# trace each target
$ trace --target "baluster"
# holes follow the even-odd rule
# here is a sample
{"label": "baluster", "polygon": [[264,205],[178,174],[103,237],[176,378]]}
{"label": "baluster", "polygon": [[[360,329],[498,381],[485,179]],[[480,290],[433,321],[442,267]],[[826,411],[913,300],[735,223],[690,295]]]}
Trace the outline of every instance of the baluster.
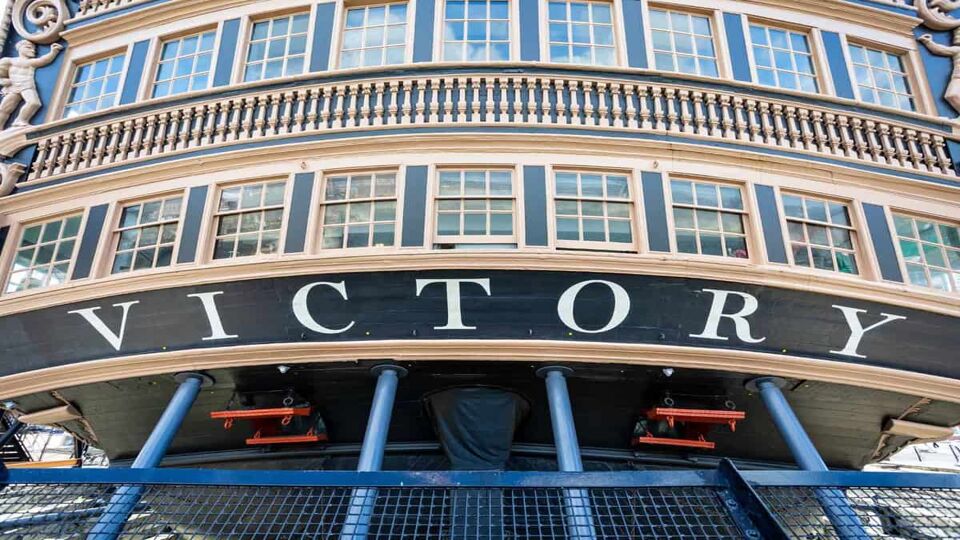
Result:
{"label": "baluster", "polygon": [[578,125],[582,124],[582,120],[580,114],[581,107],[579,101],[579,93],[580,81],[574,80],[568,82],[570,98],[569,111],[570,109],[571,120],[573,124]]}
{"label": "baluster", "polygon": [[925,170],[926,168],[922,160],[922,156],[917,147],[918,143],[916,130],[912,129],[906,129],[906,142],[910,157],[910,161],[914,169]]}
{"label": "baluster", "polygon": [[594,83],[590,81],[582,81],[583,95],[583,101],[582,105],[583,117],[583,124],[586,125],[596,124],[596,120],[594,116],[595,109],[593,101],[593,87]]}
{"label": "baluster", "polygon": [[134,125],[133,120],[127,120],[122,123],[122,136],[118,148],[118,161],[127,161],[133,139]]}
{"label": "baluster", "polygon": [[626,84],[624,87],[625,113],[626,117],[626,123],[625,127],[629,129],[637,129],[639,125],[637,119],[637,109],[634,102],[635,98],[636,86],[632,84]]}
{"label": "baluster", "polygon": [[733,130],[734,124],[730,111],[731,107],[731,97],[728,95],[721,95],[719,98],[719,107],[721,115],[722,135],[723,138],[731,139],[734,138],[734,134]]}
{"label": "baluster", "polygon": [[290,132],[297,133],[304,131],[304,124],[306,116],[306,105],[309,98],[310,89],[296,90],[296,105],[293,114],[293,123]]}
{"label": "baluster", "polygon": [[55,137],[48,140],[48,148],[46,157],[42,165],[38,176],[43,177],[49,176],[54,173],[60,146],[60,141],[58,137]]}
{"label": "baluster", "polygon": [[134,120],[134,133],[131,145],[131,158],[137,158],[142,156],[144,136],[146,128],[146,120],[142,117]]}
{"label": "baluster", "polygon": [[750,137],[747,127],[747,122],[744,117],[745,112],[744,107],[744,99],[738,96],[732,97],[732,104],[733,118],[736,137],[739,140],[743,140],[748,141]]}
{"label": "baluster", "polygon": [[253,121],[253,131],[250,132],[250,137],[255,138],[264,136],[264,128],[267,124],[267,116],[270,112],[270,108],[272,104],[272,96],[267,96],[260,96],[253,98],[257,100],[254,110],[256,111],[256,117]]}
{"label": "baluster", "polygon": [[799,149],[801,148],[801,131],[797,119],[797,109],[793,106],[787,106],[784,110],[784,123],[786,127],[789,140],[789,147]]}
{"label": "baluster", "polygon": [[114,163],[117,159],[117,151],[119,144],[121,133],[121,123],[115,122],[109,126],[109,140],[106,147],[106,152],[105,159],[106,163]]}
{"label": "baluster", "polygon": [[360,94],[358,88],[352,84],[347,84],[345,87],[345,99],[346,119],[343,127],[356,127],[357,111],[357,103]]}
{"label": "baluster", "polygon": [[869,151],[869,147],[866,139],[864,135],[863,121],[859,118],[852,118],[850,127],[855,145],[856,156],[860,159],[866,160]]}
{"label": "baluster", "polygon": [[83,132],[83,141],[81,148],[80,155],[74,157],[76,165],[73,170],[77,170],[79,168],[88,168],[92,166],[93,162],[96,140],[96,128],[89,128]]}
{"label": "baluster", "polygon": [[749,98],[746,102],[746,106],[747,120],[749,128],[750,136],[749,140],[755,143],[759,143],[763,142],[761,131],[762,128],[758,110],[758,106],[757,101]]}
{"label": "baluster", "polygon": [[603,82],[597,82],[597,89],[598,102],[597,111],[597,125],[604,126],[612,126],[612,121],[611,113],[610,111],[613,99],[608,97],[608,92],[614,84]]}
{"label": "baluster", "polygon": [[878,125],[879,129],[879,137],[880,143],[886,163],[893,165],[896,165],[896,149],[893,144],[891,138],[891,125],[884,123]]}
{"label": "baluster", "polygon": [[651,87],[650,97],[653,110],[653,128],[656,130],[668,130],[668,125],[666,122],[666,114],[664,110],[664,105],[662,101],[663,93],[663,89],[659,87]]}
{"label": "baluster", "polygon": [[841,139],[838,132],[839,130],[837,122],[838,122],[837,116],[831,113],[825,113],[825,130],[831,153],[835,155],[842,155],[842,150],[840,149]]}
{"label": "baluster", "polygon": [[331,104],[333,99],[333,88],[329,86],[325,87],[322,87],[322,103],[319,103],[321,97],[318,91],[318,105],[320,113],[320,121],[318,128],[322,130],[330,127]]}
{"label": "baluster", "polygon": [[347,97],[346,95],[348,91],[343,84],[333,88],[331,119],[331,129],[337,129],[344,126],[344,116],[345,112],[344,107]]}
{"label": "baluster", "polygon": [[816,150],[822,153],[828,152],[827,143],[827,136],[824,127],[823,111],[812,111],[812,124],[814,133],[814,137],[816,145]]}
{"label": "baluster", "polygon": [[667,126],[668,131],[675,132],[681,132],[681,127],[679,121],[679,115],[677,109],[677,91],[672,88],[665,89],[665,94]]}
{"label": "baluster", "polygon": [[784,114],[784,109],[783,105],[774,103],[771,107],[771,113],[774,123],[774,130],[776,138],[775,144],[781,146],[790,146],[790,143],[788,135],[788,128]]}
{"label": "baluster", "polygon": [[65,135],[60,137],[59,138],[59,147],[55,162],[54,176],[66,172],[67,161],[70,150],[70,135]]}
{"label": "baluster", "polygon": [[620,83],[613,83],[610,87],[612,107],[612,119],[611,126],[625,128],[627,127],[627,119],[623,117],[623,110],[621,101],[622,91]]}
{"label": "baluster", "polygon": [[171,148],[173,150],[178,150],[186,148],[189,137],[192,120],[193,107],[186,107],[179,117],[176,131],[171,134],[173,141]]}
{"label": "baluster", "polygon": [[54,175],[58,174],[61,160],[60,157],[63,151],[64,136],[60,135],[53,139],[51,150],[46,167],[47,172],[46,176]]}
{"label": "baluster", "polygon": [[691,105],[691,92],[686,89],[682,89],[677,92],[680,118],[680,128],[683,133],[694,133],[694,129],[692,119],[692,115],[690,109]]}
{"label": "baluster", "polygon": [[[198,127],[199,133],[198,137],[201,145],[204,145],[221,141],[225,142],[237,140],[241,137],[241,121],[243,113],[243,105],[241,100],[229,100],[231,101],[208,107],[205,112]],[[220,122],[218,122],[222,114],[227,117],[227,126],[222,133],[217,132]]]}
{"label": "baluster", "polygon": [[[84,146],[85,130],[81,130],[75,132],[70,135],[70,150],[68,159],[65,168],[72,172],[77,170],[81,163],[81,153]],[[98,129],[103,131],[103,135],[102,139],[106,140],[108,131],[107,126],[102,126]]]}
{"label": "baluster", "polygon": [[649,92],[651,93],[650,89],[644,85],[637,86],[638,91],[637,93],[640,110],[640,128],[648,130],[652,128],[650,108],[649,107],[647,97]]}
{"label": "baluster", "polygon": [[412,87],[413,83],[412,79],[407,81],[403,81],[404,93],[404,99],[401,111],[401,116],[399,120],[399,124],[408,124],[412,123],[411,113],[412,107]]}
{"label": "baluster", "polygon": [[893,131],[893,142],[896,149],[896,157],[900,166],[903,167],[908,167],[909,155],[909,151],[905,143],[905,132],[903,128],[898,126],[894,126]]}
{"label": "baluster", "polygon": [[[552,89],[555,96],[556,96],[555,107],[557,118],[557,122],[561,124],[568,125],[571,123],[571,119],[567,113],[567,102],[566,98],[567,92],[566,90],[567,86],[565,80],[552,79]],[[545,103],[545,117],[547,113],[547,106]]]}
{"label": "baluster", "polygon": [[189,137],[188,146],[196,147],[205,145],[206,141],[203,136],[203,129],[207,118],[215,113],[218,106],[225,108],[225,104],[221,102],[198,106],[196,113],[190,123],[188,137]]}
{"label": "baluster", "polygon": [[314,88],[312,89],[308,89],[306,95],[307,105],[304,129],[306,131],[314,131],[318,129],[317,121],[319,116],[318,110],[321,99],[321,88]]}
{"label": "baluster", "polygon": [[944,137],[940,135],[933,135],[933,144],[940,168],[941,172],[947,175],[956,176],[952,163],[946,151],[946,142]]}
{"label": "baluster", "polygon": [[936,172],[939,167],[936,157],[932,148],[932,138],[930,133],[926,132],[919,133],[920,141],[920,145],[924,158],[924,163],[927,169],[932,172]]}
{"label": "baluster", "polygon": [[816,150],[813,146],[813,133],[810,127],[810,112],[807,108],[796,109],[799,116],[799,125],[802,142],[802,147],[807,150]]}
{"label": "baluster", "polygon": [[38,142],[37,149],[34,159],[30,165],[30,169],[28,173],[27,179],[30,180],[38,179],[42,177],[44,172],[44,167],[50,147],[49,139],[43,139]]}
{"label": "baluster", "polygon": [[759,105],[760,110],[759,111],[760,121],[763,135],[761,140],[766,144],[776,145],[777,143],[774,134],[774,128],[770,108],[770,104],[766,102],[760,102]]}
{"label": "baluster", "polygon": [[705,97],[708,125],[708,134],[714,136],[723,135],[720,132],[720,117],[717,110],[717,106],[718,96],[713,93],[707,93]]}
{"label": "baluster", "polygon": [[692,105],[693,129],[696,134],[705,136],[708,135],[707,124],[707,112],[705,106],[703,92],[697,90],[692,92]]}
{"label": "baluster", "polygon": [[165,129],[163,138],[159,140],[161,149],[160,152],[168,152],[174,150],[179,132],[180,120],[182,116],[182,111],[177,110],[167,113],[167,124]]}
{"label": "baluster", "polygon": [[838,129],[840,136],[843,149],[843,157],[855,157],[854,141],[852,137],[849,122],[849,118],[845,115],[841,115],[837,117],[838,119]]}
{"label": "baluster", "polygon": [[866,146],[873,161],[881,163],[885,163],[885,159],[882,153],[882,148],[877,137],[876,124],[873,120],[867,120],[864,125],[864,131]]}

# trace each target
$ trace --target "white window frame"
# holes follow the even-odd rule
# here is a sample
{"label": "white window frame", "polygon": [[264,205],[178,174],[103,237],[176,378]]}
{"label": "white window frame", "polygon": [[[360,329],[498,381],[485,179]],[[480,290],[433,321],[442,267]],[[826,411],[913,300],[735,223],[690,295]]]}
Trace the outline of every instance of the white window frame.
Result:
{"label": "white window frame", "polygon": [[[336,47],[331,53],[330,66],[335,66],[335,69],[364,69],[387,68],[412,63],[413,46],[416,20],[414,14],[416,0],[386,0],[384,1],[366,3],[362,2],[343,2],[335,21],[335,35],[330,44]],[[350,9],[383,6],[401,3],[406,4],[405,36],[403,61],[397,64],[380,64],[376,66],[367,66],[359,65],[354,67],[346,68],[341,66],[341,59],[347,20],[347,13]]]}
{"label": "white window frame", "polygon": [[[433,52],[433,57],[438,62],[477,64],[488,62],[496,63],[498,61],[472,61],[468,60],[454,61],[447,61],[443,59],[445,43],[446,0],[437,0],[438,4],[435,15],[434,28],[438,29],[435,33]],[[519,6],[520,0],[506,0],[508,7],[508,25],[509,29],[508,42],[509,59],[502,61],[519,61],[521,53],[520,48]]]}
{"label": "white window frame", "polygon": [[[106,252],[110,255],[104,258],[104,268],[102,274],[106,276],[120,276],[143,273],[151,271],[163,271],[177,266],[177,257],[182,238],[188,195],[183,190],[164,193],[156,194],[134,199],[118,201],[115,206],[114,216],[111,223],[112,227],[109,234],[109,243]],[[120,236],[123,231],[133,229],[141,229],[155,225],[161,226],[161,230],[158,234],[158,240],[155,246],[160,246],[160,234],[162,234],[162,225],[173,222],[177,224],[175,240],[172,245],[171,261],[169,265],[161,267],[151,266],[150,268],[134,269],[133,264],[137,249],[126,250],[134,253],[130,270],[114,273],[113,269],[118,253],[118,248]],[[138,224],[126,227],[121,226],[124,209],[129,206],[136,205],[142,205],[157,201],[161,202],[175,197],[181,198],[180,211],[175,219],[159,220],[151,225],[144,225]]]}
{"label": "white window frame", "polygon": [[[777,190],[776,195],[788,265],[793,268],[809,271],[821,275],[844,276],[855,279],[872,279],[874,272],[873,261],[868,259],[868,254],[861,235],[864,228],[856,212],[854,202],[849,199],[838,198],[820,193],[814,193],[785,188]],[[794,258],[788,222],[792,220],[807,224],[819,225],[828,229],[832,227],[843,228],[850,232],[852,250],[841,247],[841,251],[850,252],[854,255],[857,268],[857,273],[848,273],[838,270],[831,270],[818,268],[811,262],[810,266],[797,264]],[[792,196],[815,199],[830,203],[842,204],[846,207],[850,222],[849,226],[836,225],[817,221],[811,221],[805,218],[788,217],[785,209],[784,196]],[[809,247],[815,245],[810,242],[805,232],[805,245]],[[831,245],[827,247],[833,253],[835,249],[831,238]],[[835,255],[832,263],[836,265]],[[829,216],[829,205],[827,211]]]}
{"label": "white window frame", "polygon": [[[665,201],[668,208],[667,217],[670,234],[670,244],[671,252],[677,256],[684,257],[694,257],[712,261],[719,261],[739,263],[748,263],[758,260],[758,245],[756,244],[752,216],[753,207],[747,184],[721,179],[682,175],[664,175],[664,181]],[[746,258],[738,258],[724,254],[720,255],[703,254],[699,252],[700,246],[698,240],[698,253],[679,252],[676,236],[677,228],[673,211],[675,206],[693,209],[702,209],[722,213],[726,212],[740,215],[747,254]],[[734,187],[740,191],[741,201],[743,208],[739,210],[718,207],[714,208],[688,203],[681,203],[674,200],[672,186],[673,181],[710,184],[720,187]],[[720,235],[724,235],[723,231],[715,231]],[[703,229],[697,228],[695,232],[699,233]],[[693,230],[684,227],[683,230]],[[736,236],[735,232],[729,234]]]}
{"label": "white window frame", "polygon": [[[220,43],[222,36],[221,25],[194,27],[187,30],[158,37],[153,40],[152,47],[149,57],[151,61],[144,71],[153,74],[145,82],[140,100],[163,99],[188,95],[208,90],[213,87],[219,53]],[[209,32],[214,32],[214,41],[211,53],[211,63],[206,87],[195,90],[188,90],[178,94],[170,93],[162,97],[153,98],[153,90],[156,85],[160,67],[164,45],[168,42],[201,35]]]}
{"label": "white window frame", "polygon": [[[899,267],[903,278],[903,283],[918,290],[940,294],[956,295],[960,294],[960,283],[952,281],[952,291],[947,291],[928,285],[920,285],[910,282],[907,264],[900,243],[901,238],[896,228],[895,215],[912,219],[927,221],[939,225],[944,225],[960,227],[960,223],[951,221],[947,218],[927,216],[916,212],[894,208],[890,208],[888,213],[888,225],[895,248]],[[946,262],[947,266],[945,270],[954,273],[960,272],[960,269],[952,269],[948,258]],[[929,281],[929,268],[924,256],[922,265]],[[920,250],[924,241],[920,240],[919,236],[912,240],[921,245]]]}
{"label": "white window frame", "polygon": [[[316,4],[311,4],[307,6],[300,6],[286,10],[265,12],[252,14],[242,19],[241,27],[238,31],[240,49],[233,67],[231,78],[232,84],[255,84],[267,81],[275,81],[303,75],[309,73],[313,50],[312,46],[315,32]],[[267,21],[277,18],[294,16],[300,14],[307,14],[307,29],[303,71],[297,75],[283,75],[272,78],[262,78],[255,81],[244,81],[244,76],[248,62],[249,48],[252,38],[253,27],[257,23]]]}
{"label": "white window frame", "polygon": [[[368,169],[346,169],[326,170],[320,174],[315,196],[317,220],[316,224],[313,228],[315,238],[312,243],[317,253],[328,253],[340,256],[358,253],[393,251],[400,247],[402,239],[402,217],[403,195],[402,191],[404,180],[401,170],[395,167],[377,167]],[[370,245],[362,247],[323,247],[323,235],[326,206],[341,204],[346,205],[355,200],[347,199],[335,201],[326,201],[325,195],[328,179],[335,177],[350,177],[368,175],[374,176],[378,174],[393,174],[395,179],[393,197],[375,197],[373,190],[369,198],[355,199],[362,202],[388,201],[392,199],[395,203],[394,230],[394,238],[392,246],[382,246]],[[346,231],[348,223],[344,221],[342,225]],[[368,223],[373,224],[372,218]],[[346,232],[343,239],[346,241]],[[373,210],[371,207],[371,219]]]}
{"label": "white window frame", "polygon": [[[728,54],[724,47],[725,41],[720,39],[719,35],[725,32],[721,14],[716,10],[707,10],[682,5],[658,3],[644,5],[644,19],[643,30],[647,44],[645,52],[650,69],[663,73],[669,73],[682,76],[700,77],[710,79],[719,79],[730,78],[730,71],[727,58]],[[687,15],[703,17],[709,20],[711,27],[711,37],[715,55],[714,57],[718,74],[716,77],[710,75],[690,74],[676,70],[664,71],[657,68],[655,51],[653,45],[653,31],[651,14],[653,10],[682,13]]]}
{"label": "white window frame", "polygon": [[[621,0],[581,0],[585,2],[594,2],[609,3],[611,9],[614,57],[614,63],[608,66],[593,64],[582,64],[571,62],[553,62],[550,57],[549,16],[549,0],[540,0],[539,7],[540,61],[546,63],[555,63],[562,66],[573,66],[590,67],[600,69],[611,69],[627,65],[625,41],[625,30],[621,16],[622,10]],[[519,38],[517,45],[519,51]]]}
{"label": "white window frame", "polygon": [[[214,185],[213,196],[208,204],[203,225],[206,236],[203,261],[209,264],[225,264],[274,259],[283,254],[290,209],[292,193],[292,183],[289,177],[269,177],[251,178]],[[257,253],[250,255],[215,258],[216,242],[218,238],[217,229],[222,215],[233,214],[243,214],[244,210],[219,211],[219,206],[222,193],[226,190],[231,188],[257,184],[270,184],[278,182],[284,183],[284,197],[282,205],[281,224],[279,231],[278,248],[275,253],[265,254],[260,253],[260,242],[262,238],[262,224],[258,241],[258,248]],[[259,211],[263,212],[265,207],[261,206]],[[233,236],[239,236],[239,227],[237,233]],[[277,205],[270,205],[271,210]]]}
{"label": "white window frame", "polygon": [[[82,209],[73,211],[44,216],[17,224],[16,228],[12,227],[7,239],[7,247],[0,244],[0,248],[6,248],[10,255],[4,253],[3,262],[3,279],[0,295],[6,296],[28,294],[62,286],[73,281],[72,274],[75,267],[87,221],[88,211]],[[13,273],[13,267],[25,231],[34,226],[40,225],[42,235],[42,226],[53,221],[62,221],[79,215],[80,220],[74,246],[66,272],[66,278],[62,283],[54,285],[47,284],[41,287],[29,288],[14,292],[7,292]],[[61,230],[58,234],[56,246],[59,246]],[[36,256],[36,251],[31,258],[31,263]],[[53,253],[51,261],[56,257],[56,252]],[[52,262],[49,266],[53,266]]]}
{"label": "white window frame", "polygon": [[66,78],[63,82],[62,95],[59,100],[58,116],[51,120],[67,119],[67,110],[70,105],[69,98],[76,79],[77,73],[80,67],[106,59],[111,59],[120,55],[124,56],[122,64],[118,86],[113,104],[105,108],[78,114],[72,118],[80,117],[118,106],[122,97],[131,58],[133,45],[122,49],[111,49],[98,54],[78,59],[71,62],[70,69],[66,71]]}
{"label": "white window frame", "polygon": [[[636,171],[613,168],[597,168],[556,165],[548,168],[547,194],[549,243],[556,249],[585,250],[611,252],[623,252],[636,253],[641,252],[642,227],[640,221],[643,214],[641,202],[640,185],[636,180],[638,177]],[[632,241],[628,243],[559,239],[557,227],[556,200],[556,177],[558,173],[598,174],[602,176],[609,175],[626,176],[629,193],[626,199],[607,199],[605,195],[602,201],[628,204],[630,208],[630,216],[629,221]],[[584,200],[582,196],[559,196],[565,200]],[[598,198],[590,197],[585,200],[601,200]],[[605,213],[604,222],[608,221]]]}
{"label": "white window frame", "polygon": [[[427,209],[430,213],[427,220],[429,245],[432,250],[438,245],[448,245],[511,244],[521,248],[523,235],[521,229],[523,222],[521,210],[522,202],[521,178],[519,168],[513,165],[501,165],[495,164],[481,165],[438,164],[432,168],[432,178],[429,195],[430,203]],[[439,220],[439,202],[443,200],[465,200],[463,199],[512,200],[512,235],[441,235],[438,230]],[[440,195],[440,173],[451,171],[464,172],[478,171],[487,172],[496,171],[509,173],[511,178],[512,195],[486,195]],[[459,214],[465,213],[462,206]],[[483,212],[490,214],[489,209]]]}
{"label": "white window frame", "polygon": [[[745,17],[744,23],[746,35],[748,57],[751,70],[752,81],[759,87],[776,91],[797,92],[809,95],[835,95],[831,76],[819,29],[803,27],[759,18]],[[770,86],[760,83],[752,38],[751,25],[757,25],[769,28],[805,35],[810,49],[811,58],[814,68],[814,76],[817,86],[817,92],[811,92],[800,89],[790,89],[777,86]]]}
{"label": "white window frame", "polygon": [[[924,78],[920,74],[922,70],[918,69],[922,64],[917,52],[874,42],[857,37],[849,38],[845,35],[841,35],[841,42],[849,79],[851,83],[855,101],[869,107],[875,107],[904,114],[923,114],[929,111],[935,111],[936,107],[931,100],[929,86]],[[869,49],[874,49],[900,57],[905,65],[904,70],[914,104],[914,110],[906,110],[899,107],[890,107],[877,102],[871,103],[862,99],[856,74],[853,59],[850,53],[850,46],[858,46]]]}

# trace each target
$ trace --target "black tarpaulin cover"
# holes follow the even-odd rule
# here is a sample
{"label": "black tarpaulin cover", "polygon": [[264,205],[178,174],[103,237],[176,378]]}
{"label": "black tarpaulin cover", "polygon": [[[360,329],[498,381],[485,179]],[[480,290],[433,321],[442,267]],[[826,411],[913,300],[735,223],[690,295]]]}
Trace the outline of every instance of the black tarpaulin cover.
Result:
{"label": "black tarpaulin cover", "polygon": [[425,400],[438,438],[454,470],[502,470],[507,462],[515,431],[528,413],[530,406],[526,399],[513,391],[492,387],[475,386],[450,388],[426,395]]}

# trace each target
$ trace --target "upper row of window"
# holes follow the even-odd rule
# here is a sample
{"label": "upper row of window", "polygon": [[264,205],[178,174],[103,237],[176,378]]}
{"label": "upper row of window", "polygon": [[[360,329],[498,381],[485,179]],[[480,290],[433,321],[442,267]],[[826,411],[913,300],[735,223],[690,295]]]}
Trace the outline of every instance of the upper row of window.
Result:
{"label": "upper row of window", "polygon": [[[619,63],[612,4],[607,1],[550,0],[547,4],[547,59],[551,62],[613,67]],[[447,61],[507,61],[511,59],[512,19],[509,0],[444,0],[440,59]],[[339,36],[338,68],[354,68],[407,63],[411,40],[407,1],[389,3],[346,8]],[[754,81],[762,85],[814,93],[822,91],[823,83],[810,33],[753,22],[748,27]],[[700,14],[653,8],[648,11],[655,69],[711,77],[720,77],[715,31],[712,17]],[[245,46],[241,78],[245,82],[302,74],[307,68],[309,13],[296,13],[252,22]],[[204,89],[212,85],[216,35],[213,29],[162,41],[148,96],[156,98]],[[903,55],[850,42],[848,52],[858,97],[865,102],[911,111],[917,109]],[[78,65],[65,103],[65,118],[114,106],[119,99],[121,79],[126,53]],[[748,61],[734,57],[733,62]]]}
{"label": "upper row of window", "polygon": [[[522,223],[515,170],[510,168],[441,168],[434,181],[430,225],[434,249],[515,248],[521,244]],[[550,221],[555,248],[637,252],[642,231],[640,198],[630,174],[620,171],[557,169],[552,176]],[[397,170],[326,174],[320,186],[315,241],[320,251],[365,248],[392,248],[398,244],[402,209]],[[672,179],[668,187],[673,250],[678,253],[748,259],[757,240],[741,184],[689,179]],[[285,179],[222,185],[216,193],[206,248],[206,259],[217,260],[279,254],[289,201]],[[844,201],[783,191],[780,199],[790,263],[796,266],[855,275],[860,274],[863,254],[850,204]],[[172,266],[185,209],[181,192],[120,204],[113,225],[110,256],[104,263],[112,274]],[[78,248],[83,214],[75,213],[42,222],[26,224],[21,230],[7,274],[5,292],[12,293],[67,282]],[[903,267],[909,284],[960,293],[960,225],[894,212],[892,222]]]}

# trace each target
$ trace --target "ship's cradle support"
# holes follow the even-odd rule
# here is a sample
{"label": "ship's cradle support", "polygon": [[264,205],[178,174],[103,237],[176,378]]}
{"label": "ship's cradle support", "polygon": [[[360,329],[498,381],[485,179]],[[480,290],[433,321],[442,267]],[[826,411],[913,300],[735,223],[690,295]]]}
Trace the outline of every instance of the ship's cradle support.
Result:
{"label": "ship's cradle support", "polygon": [[[748,389],[759,393],[779,432],[787,444],[798,466],[805,471],[822,472],[828,469],[781,391],[785,381],[772,377],[763,377],[747,382]],[[399,381],[407,372],[403,367],[383,363],[371,371],[378,378],[358,463],[358,472],[379,471],[382,465],[393,406]],[[583,468],[566,380],[573,370],[563,366],[548,366],[537,371],[545,381],[559,471],[564,472],[582,472]],[[213,383],[209,376],[197,373],[177,374],[179,386],[131,467],[132,469],[157,468],[203,386]],[[742,528],[764,538],[786,538],[763,503],[751,504],[757,496],[733,466],[723,461],[719,472],[724,476],[734,498],[726,503]],[[112,540],[117,538],[139,502],[143,492],[143,486],[122,486],[113,495],[101,517],[87,536],[88,540]],[[841,539],[868,538],[861,522],[839,489],[819,488],[816,493],[826,515]],[[596,538],[589,491],[585,489],[568,488],[563,491],[566,526],[570,537],[581,539]],[[347,515],[340,535],[341,539],[357,540],[366,539],[377,496],[377,488],[360,487],[353,489]]]}

